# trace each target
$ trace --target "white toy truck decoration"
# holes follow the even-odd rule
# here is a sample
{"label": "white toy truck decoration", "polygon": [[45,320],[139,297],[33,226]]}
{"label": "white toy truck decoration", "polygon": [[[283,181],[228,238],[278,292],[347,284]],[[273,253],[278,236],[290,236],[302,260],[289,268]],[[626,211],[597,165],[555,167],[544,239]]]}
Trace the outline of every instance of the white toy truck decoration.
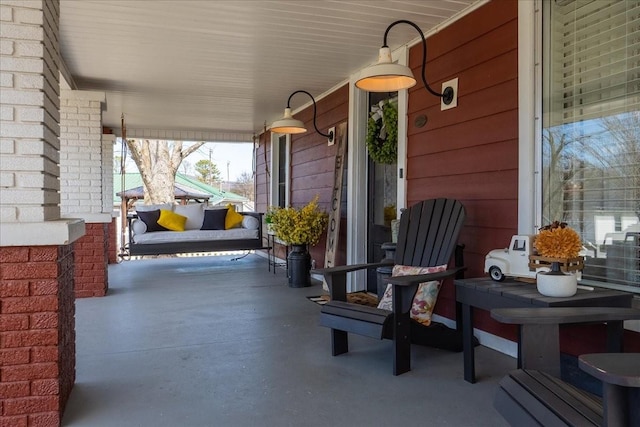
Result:
{"label": "white toy truck decoration", "polygon": [[530,278],[535,279],[538,272],[547,271],[551,270],[547,266],[535,269],[529,267],[529,257],[532,253],[532,244],[535,236],[531,235],[513,235],[508,248],[491,250],[485,257],[485,264],[484,271],[489,273],[490,277],[496,281],[503,281],[506,276]]}

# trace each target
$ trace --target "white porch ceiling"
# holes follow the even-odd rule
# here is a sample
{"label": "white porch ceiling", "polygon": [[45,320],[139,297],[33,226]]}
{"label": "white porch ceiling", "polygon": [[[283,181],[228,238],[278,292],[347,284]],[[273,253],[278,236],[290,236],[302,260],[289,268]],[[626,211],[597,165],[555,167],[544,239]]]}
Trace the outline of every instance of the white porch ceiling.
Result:
{"label": "white porch ceiling", "polygon": [[[107,102],[103,117],[104,126],[120,129],[120,117],[124,112],[127,129],[143,129],[234,134],[249,141],[251,135],[261,130],[265,121],[269,123],[281,117],[288,97],[294,90],[303,89],[317,97],[349,78],[351,74],[376,60],[386,27],[397,19],[413,20],[426,34],[453,19],[478,0],[212,0],[61,0],[60,35],[61,55],[77,89],[106,91]],[[397,25],[389,34],[389,44],[392,49],[411,42],[419,35],[409,25]],[[293,109],[309,103],[308,96],[298,95],[291,101]]]}

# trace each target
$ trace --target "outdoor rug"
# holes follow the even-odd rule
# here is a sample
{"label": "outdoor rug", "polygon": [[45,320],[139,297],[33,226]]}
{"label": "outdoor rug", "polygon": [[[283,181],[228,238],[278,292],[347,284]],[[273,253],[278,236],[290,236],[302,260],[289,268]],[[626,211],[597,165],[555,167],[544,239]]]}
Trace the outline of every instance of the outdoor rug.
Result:
{"label": "outdoor rug", "polygon": [[[347,294],[347,302],[354,303],[368,306],[377,307],[378,303],[377,295],[372,293],[364,292],[356,292]],[[317,296],[312,296],[306,297],[311,301],[317,304],[322,305],[326,304],[330,299],[328,294],[324,294]]]}

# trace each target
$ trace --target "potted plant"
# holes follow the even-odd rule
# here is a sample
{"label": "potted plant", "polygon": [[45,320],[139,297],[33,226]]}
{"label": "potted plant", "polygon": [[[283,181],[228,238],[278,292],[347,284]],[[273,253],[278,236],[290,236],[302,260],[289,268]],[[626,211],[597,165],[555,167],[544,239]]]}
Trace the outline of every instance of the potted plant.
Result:
{"label": "potted plant", "polygon": [[275,232],[273,228],[273,215],[276,208],[272,206],[270,206],[267,210],[264,216],[266,227],[267,233],[270,234],[275,234]]}
{"label": "potted plant", "polygon": [[289,286],[294,287],[310,286],[310,278],[311,258],[307,249],[309,245],[313,246],[317,244],[327,224],[328,215],[319,209],[318,202],[318,195],[303,208],[274,208],[271,212],[271,223],[275,234],[278,239],[291,246],[291,251],[288,256],[289,276]]}
{"label": "potted plant", "polygon": [[[541,228],[533,243],[539,255],[530,257],[539,262],[551,263],[551,271],[537,274],[537,288],[540,293],[547,296],[564,297],[573,296],[577,291],[577,275],[569,272],[580,270],[583,265],[582,258],[578,255],[583,246],[580,237],[576,231],[568,227],[566,223],[556,221],[551,224]],[[565,269],[567,273],[560,270]]]}

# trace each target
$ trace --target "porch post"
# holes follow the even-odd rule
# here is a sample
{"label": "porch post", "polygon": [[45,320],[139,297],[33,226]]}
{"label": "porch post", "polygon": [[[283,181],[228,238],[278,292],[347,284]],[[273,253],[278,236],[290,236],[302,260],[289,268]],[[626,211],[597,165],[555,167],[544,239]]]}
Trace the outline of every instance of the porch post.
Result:
{"label": "porch post", "polygon": [[2,64],[0,68],[0,361],[0,417],[3,425],[58,426],[75,380],[75,337],[73,281],[73,242],[84,234],[84,221],[75,219],[61,219],[59,203],[59,48],[58,44],[59,0],[0,0],[2,35],[0,41]]}
{"label": "porch post", "polygon": [[109,261],[109,228],[112,221],[113,201],[113,176],[112,172],[113,152],[113,143],[103,143],[102,126],[102,107],[106,100],[105,92],[71,90],[62,89],[60,95],[60,167],[61,213],[64,218],[83,218],[86,224],[86,234],[75,243],[75,297],[105,296],[108,289],[107,265]]}

